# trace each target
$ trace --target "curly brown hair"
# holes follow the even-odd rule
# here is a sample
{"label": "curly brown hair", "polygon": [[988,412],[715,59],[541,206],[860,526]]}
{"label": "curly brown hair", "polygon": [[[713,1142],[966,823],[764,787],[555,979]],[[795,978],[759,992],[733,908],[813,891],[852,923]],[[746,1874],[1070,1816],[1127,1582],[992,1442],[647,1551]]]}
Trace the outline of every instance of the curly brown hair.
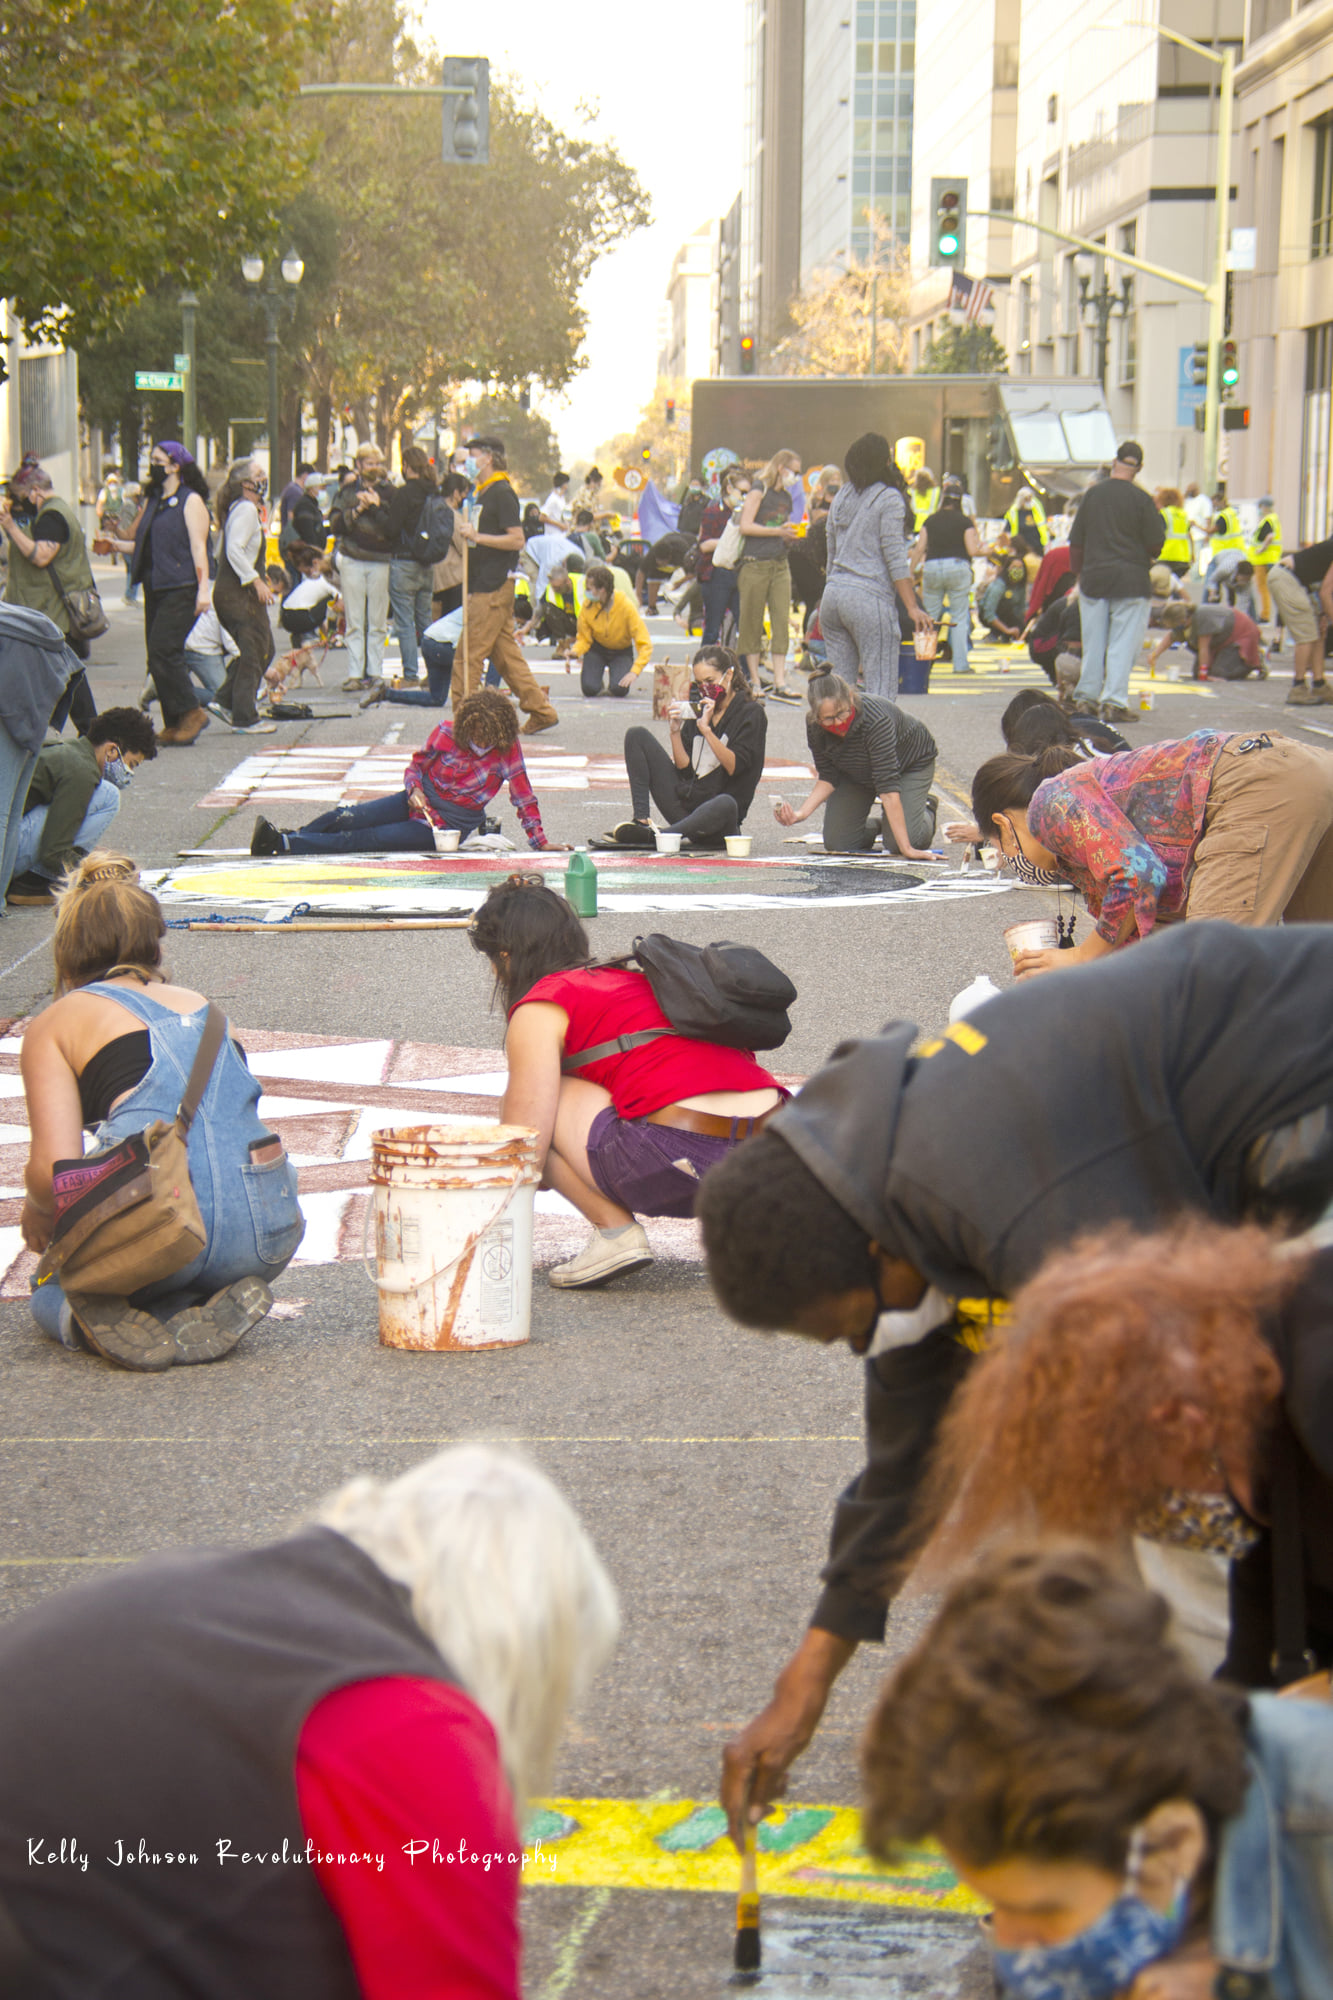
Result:
{"label": "curly brown hair", "polygon": [[519,734],[518,714],[511,701],[495,689],[480,688],[462,698],[454,711],[453,732],[455,741],[481,749],[509,750],[517,742]]}
{"label": "curly brown hair", "polygon": [[[1256,1227],[1231,1228],[1191,1219],[1162,1234],[1140,1235],[1121,1225],[1050,1259],[1014,1300],[1014,1323],[997,1345],[972,1368],[950,1404],[941,1428],[919,1528],[944,1520],[948,1551],[973,1548],[987,1533],[1027,1520],[1044,1529],[1111,1539],[1172,1488],[1216,1483],[1215,1463],[1250,1464],[1260,1447],[1283,1384],[1279,1366],[1261,1331],[1261,1321],[1300,1277],[1302,1260],[1276,1256],[1277,1238]],[[1200,1437],[1197,1411],[1208,1412],[1208,1436]]]}
{"label": "curly brown hair", "polygon": [[1084,1861],[1117,1873],[1125,1870],[1132,1830],[1163,1801],[1179,1798],[1196,1803],[1213,1831],[1240,1808],[1248,1781],[1242,1725],[1246,1710],[1241,1693],[1201,1681],[1166,1637],[1169,1606],[1095,1550],[1078,1544],[1029,1544],[981,1564],[954,1584],[933,1624],[881,1695],[862,1744],[863,1837],[870,1852],[884,1856],[909,1843],[935,1837],[963,1863],[982,1869],[1008,1857]]}

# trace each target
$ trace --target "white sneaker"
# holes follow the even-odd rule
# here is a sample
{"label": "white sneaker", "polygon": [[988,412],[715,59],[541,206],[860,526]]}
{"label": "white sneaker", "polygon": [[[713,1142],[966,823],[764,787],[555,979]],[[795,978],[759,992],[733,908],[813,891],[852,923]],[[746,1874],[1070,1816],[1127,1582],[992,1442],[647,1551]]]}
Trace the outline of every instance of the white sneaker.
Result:
{"label": "white sneaker", "polygon": [[248,725],[232,723],[232,727],[235,733],[256,734],[263,734],[276,733],[277,724],[269,720],[260,719]]}
{"label": "white sneaker", "polygon": [[609,1240],[596,1231],[575,1257],[553,1268],[549,1274],[550,1286],[560,1289],[591,1288],[602,1284],[614,1277],[645,1268],[654,1261],[644,1229],[637,1223],[620,1235]]}

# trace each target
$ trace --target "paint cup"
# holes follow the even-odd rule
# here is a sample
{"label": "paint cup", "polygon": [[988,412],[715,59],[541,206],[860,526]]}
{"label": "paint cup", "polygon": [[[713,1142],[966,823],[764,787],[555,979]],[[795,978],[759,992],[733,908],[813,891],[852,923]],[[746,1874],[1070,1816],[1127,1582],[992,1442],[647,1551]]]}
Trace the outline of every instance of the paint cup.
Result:
{"label": "paint cup", "polygon": [[983,869],[989,872],[996,872],[999,866],[999,853],[993,845],[986,844],[980,848],[980,858]]}
{"label": "paint cup", "polygon": [[1139,699],[1139,708],[1141,713],[1148,713],[1153,710],[1154,702],[1152,693],[1144,690]]}
{"label": "paint cup", "polygon": [[440,828],[432,826],[435,850],[440,853],[452,853],[458,851],[461,841],[461,832],[457,829]]}
{"label": "paint cup", "polygon": [[743,858],[750,856],[752,845],[752,837],[743,835],[725,836],[725,843],[727,854],[734,858]]}
{"label": "paint cup", "polygon": [[1053,918],[1021,922],[1010,926],[1004,932],[1004,941],[1015,964],[1020,955],[1028,951],[1057,949],[1059,945],[1058,926]]}
{"label": "paint cup", "polygon": [[683,835],[676,833],[658,832],[656,836],[656,849],[659,854],[675,855],[680,853]]}

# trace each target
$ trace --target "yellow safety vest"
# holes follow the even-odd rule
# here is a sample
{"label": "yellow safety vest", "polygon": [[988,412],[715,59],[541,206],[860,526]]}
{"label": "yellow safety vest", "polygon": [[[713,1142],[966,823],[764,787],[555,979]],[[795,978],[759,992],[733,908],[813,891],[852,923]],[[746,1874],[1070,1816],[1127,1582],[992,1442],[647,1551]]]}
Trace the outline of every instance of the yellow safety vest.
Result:
{"label": "yellow safety vest", "polygon": [[933,487],[923,499],[913,491],[913,507],[914,531],[919,532],[926,518],[938,510],[940,499],[940,487]]}
{"label": "yellow safety vest", "polygon": [[1188,564],[1192,559],[1192,553],[1188,515],[1183,507],[1167,507],[1161,510],[1167,530],[1167,536],[1158,559],[1165,563],[1182,562]]}
{"label": "yellow safety vest", "polygon": [[[584,589],[584,575],[579,572],[569,572],[569,580],[574,600],[575,614],[582,612]],[[568,609],[564,600],[549,581],[543,594],[546,601],[561,609]]]}
{"label": "yellow safety vest", "polygon": [[1258,525],[1260,530],[1267,524],[1271,526],[1271,533],[1268,539],[1262,542],[1256,539],[1250,545],[1250,559],[1257,567],[1275,564],[1283,555],[1281,524],[1276,512],[1265,515]]}
{"label": "yellow safety vest", "polygon": [[1212,553],[1214,557],[1231,550],[1244,550],[1246,546],[1238,515],[1234,508],[1227,506],[1214,518],[1222,523],[1222,533],[1214,533],[1212,541]]}
{"label": "yellow safety vest", "polygon": [[1048,541],[1046,513],[1040,501],[1034,497],[1030,507],[1025,510],[1020,510],[1016,501],[1004,518],[1006,528],[1011,536],[1019,532],[1019,516],[1021,511],[1029,512],[1037,528],[1043,551]]}

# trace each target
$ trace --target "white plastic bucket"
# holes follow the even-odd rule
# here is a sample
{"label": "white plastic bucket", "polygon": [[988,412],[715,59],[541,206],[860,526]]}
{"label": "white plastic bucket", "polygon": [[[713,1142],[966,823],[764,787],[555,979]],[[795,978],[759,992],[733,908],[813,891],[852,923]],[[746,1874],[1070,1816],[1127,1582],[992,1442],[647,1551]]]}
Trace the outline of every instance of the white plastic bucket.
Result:
{"label": "white plastic bucket", "polygon": [[372,1133],[371,1168],[376,1265],[370,1272],[379,1289],[380,1344],[416,1350],[477,1350],[521,1344],[529,1339],[532,1283],[534,1191],[540,1177],[534,1129],[461,1117],[426,1126],[382,1129]]}

